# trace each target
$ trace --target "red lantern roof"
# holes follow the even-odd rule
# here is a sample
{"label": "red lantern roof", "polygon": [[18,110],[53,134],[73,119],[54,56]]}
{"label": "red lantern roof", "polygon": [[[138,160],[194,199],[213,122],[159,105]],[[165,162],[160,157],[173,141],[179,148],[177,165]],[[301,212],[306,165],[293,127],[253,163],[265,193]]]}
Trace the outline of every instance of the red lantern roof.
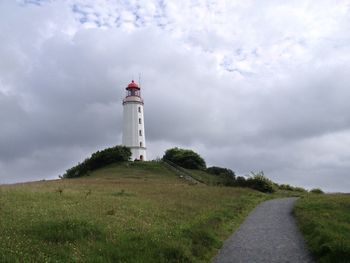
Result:
{"label": "red lantern roof", "polygon": [[127,89],[140,89],[137,83],[136,82],[135,83],[133,79],[132,82],[128,84]]}

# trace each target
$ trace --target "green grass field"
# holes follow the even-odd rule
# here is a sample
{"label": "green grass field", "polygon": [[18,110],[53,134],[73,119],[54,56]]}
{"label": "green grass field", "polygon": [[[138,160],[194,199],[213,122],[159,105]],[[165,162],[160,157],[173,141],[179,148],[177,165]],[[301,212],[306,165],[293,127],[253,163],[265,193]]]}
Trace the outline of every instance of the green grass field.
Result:
{"label": "green grass field", "polygon": [[69,179],[0,186],[0,262],[153,262],[209,262],[221,245],[223,240],[237,228],[251,209],[269,196],[249,189],[209,186],[202,184],[193,185],[175,175],[160,163],[154,162],[145,162],[114,165],[92,172],[90,176],[77,179]]}
{"label": "green grass field", "polygon": [[213,176],[213,175],[201,170],[196,170],[186,169],[192,176],[195,179],[208,185],[212,185],[213,186],[217,185],[222,184],[224,183],[224,179],[221,177],[217,176]]}
{"label": "green grass field", "polygon": [[325,195],[310,194],[298,200],[294,210],[295,215],[299,226],[307,242],[309,248],[319,263],[327,262],[331,263],[340,262],[350,262],[350,195],[340,194],[323,194]]}

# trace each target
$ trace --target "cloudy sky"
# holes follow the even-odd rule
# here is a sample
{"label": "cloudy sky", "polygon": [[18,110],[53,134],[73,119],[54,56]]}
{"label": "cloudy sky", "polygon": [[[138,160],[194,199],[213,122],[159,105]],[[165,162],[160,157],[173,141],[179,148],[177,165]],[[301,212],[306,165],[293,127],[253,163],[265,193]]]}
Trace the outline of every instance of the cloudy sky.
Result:
{"label": "cloudy sky", "polygon": [[320,187],[327,191],[350,191],[350,1],[331,0],[297,1],[219,0],[215,1],[107,0],[0,0],[0,183],[56,178],[70,167],[90,155],[93,151],[121,143],[122,101],[127,83],[141,74],[142,90],[145,103],[145,122],[148,156],[152,158],[161,157],[165,149],[176,146],[194,149],[204,157],[209,165],[216,165],[230,168],[240,175],[263,170],[267,176],[277,182],[302,186],[307,188]]}

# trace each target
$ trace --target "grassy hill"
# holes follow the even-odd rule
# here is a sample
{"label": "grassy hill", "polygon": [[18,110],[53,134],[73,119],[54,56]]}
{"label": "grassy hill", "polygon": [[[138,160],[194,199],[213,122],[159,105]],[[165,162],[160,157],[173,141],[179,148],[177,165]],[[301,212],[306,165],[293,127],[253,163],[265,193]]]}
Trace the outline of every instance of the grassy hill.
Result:
{"label": "grassy hill", "polygon": [[[209,262],[226,237],[240,224],[248,213],[255,205],[269,196],[253,190],[234,187],[216,187],[203,184],[194,184],[180,178],[160,162],[136,162],[130,163],[114,164],[90,173],[89,177],[0,186],[0,262],[177,262]],[[209,175],[196,174],[202,178]],[[211,181],[216,178],[206,178]]]}

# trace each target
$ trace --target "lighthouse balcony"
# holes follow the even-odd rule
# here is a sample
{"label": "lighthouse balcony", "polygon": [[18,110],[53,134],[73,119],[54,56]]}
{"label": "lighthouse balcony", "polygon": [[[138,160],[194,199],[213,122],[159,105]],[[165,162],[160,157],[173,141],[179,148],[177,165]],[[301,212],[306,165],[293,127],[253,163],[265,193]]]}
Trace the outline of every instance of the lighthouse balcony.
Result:
{"label": "lighthouse balcony", "polygon": [[124,98],[123,103],[124,104],[128,102],[135,102],[143,104],[143,99],[141,97],[135,96],[128,96]]}

